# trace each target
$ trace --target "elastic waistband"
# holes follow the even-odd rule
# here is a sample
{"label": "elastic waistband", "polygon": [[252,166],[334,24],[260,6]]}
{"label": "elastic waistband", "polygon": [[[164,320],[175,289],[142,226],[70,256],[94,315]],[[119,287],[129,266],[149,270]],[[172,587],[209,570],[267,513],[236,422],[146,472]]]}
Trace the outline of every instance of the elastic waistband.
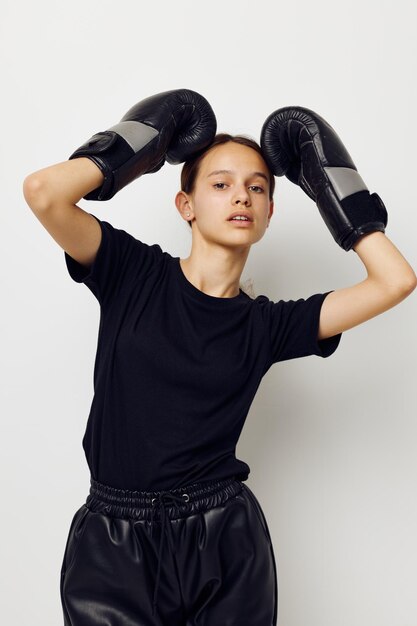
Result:
{"label": "elastic waistband", "polygon": [[100,483],[90,476],[90,490],[85,504],[90,510],[104,513],[110,516],[137,519],[151,519],[160,517],[159,507],[154,503],[164,501],[166,516],[170,519],[177,519],[199,511],[203,511],[222,504],[242,490],[242,482],[234,476],[229,478],[219,480],[200,482],[170,490],[154,491],[150,492],[144,491],[134,491],[116,488]]}

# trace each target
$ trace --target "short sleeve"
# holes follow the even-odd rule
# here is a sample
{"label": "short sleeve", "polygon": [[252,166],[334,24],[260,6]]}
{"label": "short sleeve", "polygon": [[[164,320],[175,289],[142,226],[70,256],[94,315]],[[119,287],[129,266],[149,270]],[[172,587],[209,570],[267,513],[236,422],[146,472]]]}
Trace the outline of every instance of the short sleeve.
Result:
{"label": "short sleeve", "polygon": [[322,340],[318,340],[318,331],[321,307],[326,297],[332,291],[315,294],[305,299],[273,302],[268,300],[264,308],[264,313],[269,332],[270,342],[270,365],[277,362],[311,355],[315,355],[325,358],[333,354],[339,345],[342,333],[327,338]]}
{"label": "short sleeve", "polygon": [[71,278],[78,283],[84,283],[95,296],[101,305],[105,305],[125,286],[144,279],[146,275],[158,261],[164,253],[158,244],[149,245],[137,239],[123,229],[116,228],[106,221],[102,220],[91,214],[98,222],[101,228],[102,238],[94,261],[90,269],[75,260],[65,251],[64,252],[67,269]]}

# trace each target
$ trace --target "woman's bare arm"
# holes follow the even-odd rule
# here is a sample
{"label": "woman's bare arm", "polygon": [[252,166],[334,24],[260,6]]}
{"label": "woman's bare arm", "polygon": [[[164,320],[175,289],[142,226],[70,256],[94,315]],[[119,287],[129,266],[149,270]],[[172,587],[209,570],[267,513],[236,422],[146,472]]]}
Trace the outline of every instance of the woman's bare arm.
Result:
{"label": "woman's bare arm", "polygon": [[333,291],[325,298],[321,309],[318,338],[322,339],[333,336],[360,324],[386,311],[404,300],[417,287],[417,278],[415,272],[401,253],[385,234],[378,231],[363,236],[355,243],[354,248],[364,265],[368,275],[366,279],[353,286]]}
{"label": "woman's bare arm", "polygon": [[101,227],[95,218],[75,204],[85,195],[102,184],[105,177],[93,161],[85,157],[74,159],[58,163],[34,172],[26,177],[23,184],[23,193],[27,203],[37,218],[57,243],[74,259],[89,268],[94,260],[101,242]]}

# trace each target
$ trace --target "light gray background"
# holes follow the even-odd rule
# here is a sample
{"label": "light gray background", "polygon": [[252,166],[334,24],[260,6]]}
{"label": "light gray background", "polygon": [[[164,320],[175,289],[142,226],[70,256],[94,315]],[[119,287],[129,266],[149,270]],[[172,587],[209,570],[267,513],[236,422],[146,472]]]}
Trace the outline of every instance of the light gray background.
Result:
{"label": "light gray background", "polygon": [[[389,221],[386,233],[413,267],[417,268],[415,195],[413,191],[416,165],[416,5],[412,0],[336,3],[332,1],[266,2],[184,1],[155,3],[74,0],[68,3],[3,1],[1,25],[2,115],[1,306],[1,587],[1,620],[9,625],[55,626],[63,623],[59,594],[60,567],[71,518],[88,494],[89,474],[81,444],[93,393],[93,372],[100,306],[86,287],[73,282],[67,273],[63,252],[25,204],[21,188],[25,175],[65,159],[94,133],[115,124],[133,104],[150,95],[175,88],[190,88],[206,96],[216,113],[219,132],[245,133],[258,140],[263,122],[271,112],[285,105],[301,105],[315,110],[335,128],[371,191],[377,191],[387,205]],[[416,392],[417,300],[415,292],[397,307],[344,334],[337,352],[326,360],[314,356],[275,364],[265,376],[250,411],[236,453],[252,467],[248,483],[262,504],[272,534],[279,576],[279,626],[415,626],[417,622],[416,566],[417,528]],[[365,268],[353,251],[347,253],[336,245],[313,202],[286,178],[276,178],[275,214],[263,239],[252,247],[242,279],[253,279],[255,292],[275,299],[293,299],[352,285],[366,278]],[[150,244],[157,242],[172,255],[189,256],[191,233],[174,206],[181,166],[166,165],[157,173],[137,180],[107,203],[80,201],[81,207]]]}

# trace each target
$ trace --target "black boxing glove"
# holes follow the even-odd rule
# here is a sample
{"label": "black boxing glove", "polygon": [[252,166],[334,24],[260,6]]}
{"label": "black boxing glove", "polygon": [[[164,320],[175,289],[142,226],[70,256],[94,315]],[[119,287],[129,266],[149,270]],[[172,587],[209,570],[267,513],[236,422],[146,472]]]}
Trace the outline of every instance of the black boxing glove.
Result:
{"label": "black boxing glove", "polygon": [[213,110],[205,98],[193,91],[185,89],[179,89],[160,93],[142,100],[131,108],[123,117],[120,122],[107,130],[94,135],[70,156],[68,160],[80,157],[88,157],[98,166],[104,175],[104,180],[101,186],[84,196],[85,200],[107,200],[113,197],[118,191],[143,174],[156,172],[161,168],[166,160],[171,164],[181,163],[209,145],[213,141],[216,131],[216,120]]}
{"label": "black boxing glove", "polygon": [[384,233],[388,218],[385,205],[377,193],[370,194],[368,189],[346,149],[335,131],[325,120],[312,110],[298,106],[279,108],[267,118],[262,127],[260,143],[265,159],[276,176],[285,175],[292,182],[300,186],[307,195],[315,201],[322,217],[335,240],[345,251],[349,251],[358,239],[363,235],[371,232],[380,231]]}

